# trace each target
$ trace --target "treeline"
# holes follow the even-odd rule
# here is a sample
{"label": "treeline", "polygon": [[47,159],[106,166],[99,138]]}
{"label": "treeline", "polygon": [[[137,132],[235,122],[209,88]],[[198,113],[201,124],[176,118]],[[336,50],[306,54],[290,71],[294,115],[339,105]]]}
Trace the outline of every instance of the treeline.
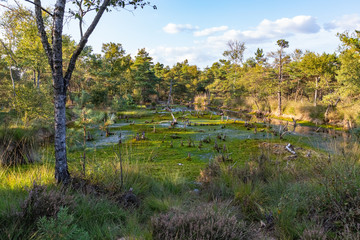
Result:
{"label": "treeline", "polygon": [[[237,41],[230,41],[221,60],[202,70],[195,65],[191,65],[185,60],[170,67],[160,63],[154,63],[152,58],[145,49],[139,49],[137,56],[130,56],[120,43],[105,43],[102,47],[102,54],[95,54],[90,46],[86,47],[78,61],[69,86],[69,104],[85,96],[94,107],[111,107],[114,111],[140,104],[151,104],[166,103],[183,104],[192,103],[211,106],[288,115],[302,119],[340,122],[347,121],[351,124],[357,122],[360,111],[359,97],[360,91],[360,32],[338,34],[341,44],[339,53],[321,54],[297,49],[293,52],[286,51],[290,43],[283,39],[278,41],[278,51],[266,53],[260,48],[249,58],[243,61],[243,54],[246,48],[245,44]],[[18,5],[17,9],[7,10],[2,14],[1,23],[2,33],[0,51],[0,108],[14,109],[24,122],[40,117],[49,118],[52,114],[52,92],[51,73],[37,31],[35,19],[31,11]],[[63,53],[66,65],[75,47],[75,41],[69,36],[64,36]],[[52,31],[50,21],[45,18],[48,31]]]}

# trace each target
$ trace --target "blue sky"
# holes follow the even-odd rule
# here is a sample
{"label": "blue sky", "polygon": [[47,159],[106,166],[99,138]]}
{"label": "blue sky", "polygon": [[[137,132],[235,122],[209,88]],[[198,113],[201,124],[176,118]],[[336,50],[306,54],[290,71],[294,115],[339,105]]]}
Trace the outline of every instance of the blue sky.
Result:
{"label": "blue sky", "polygon": [[[89,41],[95,52],[100,53],[102,43],[112,42],[121,43],[126,51],[134,57],[140,48],[145,48],[155,60],[170,66],[178,62],[188,59],[190,64],[195,64],[202,68],[208,66],[222,58],[222,54],[226,49],[226,43],[230,40],[244,41],[246,46],[245,58],[252,57],[257,48],[262,48],[266,52],[274,51],[276,47],[276,40],[283,38],[289,41],[290,48],[286,51],[290,52],[297,48],[321,53],[325,51],[331,53],[338,50],[339,41],[335,33],[360,29],[360,1],[356,0],[286,0],[225,0],[221,1],[203,0],[154,0],[150,2],[158,7],[156,11],[149,7],[131,12],[125,10],[106,12]],[[78,40],[77,23],[70,23],[65,26],[64,30]],[[89,19],[86,24],[91,24]]]}

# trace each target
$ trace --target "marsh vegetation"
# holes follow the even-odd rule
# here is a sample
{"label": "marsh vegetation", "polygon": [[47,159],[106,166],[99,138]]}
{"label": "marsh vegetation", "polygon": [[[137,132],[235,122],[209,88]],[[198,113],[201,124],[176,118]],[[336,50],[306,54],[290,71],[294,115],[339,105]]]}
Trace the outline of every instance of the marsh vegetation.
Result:
{"label": "marsh vegetation", "polygon": [[[358,207],[360,198],[357,188],[359,181],[358,151],[356,142],[349,136],[344,138],[337,132],[331,134],[318,131],[315,125],[306,131],[295,132],[291,123],[287,124],[287,133],[280,137],[285,125],[274,125],[255,116],[249,121],[210,111],[202,111],[180,106],[171,108],[178,124],[172,124],[173,118],[170,112],[159,106],[154,110],[141,108],[111,113],[101,111],[93,112],[94,123],[87,125],[85,140],[82,122],[75,122],[68,130],[69,164],[72,180],[68,187],[57,185],[53,177],[54,165],[53,149],[47,144],[40,145],[36,151],[40,159],[31,164],[3,164],[1,171],[1,238],[31,238],[46,239],[57,234],[66,233],[66,239],[114,239],[123,237],[129,239],[251,239],[287,238],[296,239],[358,238]],[[104,121],[111,120],[104,131]]]}

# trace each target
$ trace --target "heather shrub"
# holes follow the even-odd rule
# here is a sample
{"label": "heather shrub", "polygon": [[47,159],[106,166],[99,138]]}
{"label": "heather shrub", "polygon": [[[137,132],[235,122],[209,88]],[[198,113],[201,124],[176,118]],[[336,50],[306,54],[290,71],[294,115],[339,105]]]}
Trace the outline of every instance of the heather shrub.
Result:
{"label": "heather shrub", "polygon": [[151,223],[153,231],[153,239],[178,239],[209,240],[216,239],[220,240],[222,239],[227,240],[238,239],[249,239],[249,236],[246,225],[243,221],[239,221],[234,214],[231,213],[229,209],[221,204],[219,206],[216,204],[203,204],[187,210],[178,210],[174,209],[167,213],[156,216],[151,219]]}
{"label": "heather shrub", "polygon": [[51,190],[47,190],[45,185],[39,185],[34,182],[33,187],[28,191],[29,193],[27,198],[22,202],[21,206],[21,210],[18,214],[21,219],[26,223],[32,224],[37,220],[42,217],[52,217],[56,216],[60,209],[65,206],[73,206],[74,202],[73,198],[65,193],[67,192],[56,190],[57,189]]}
{"label": "heather shrub", "polygon": [[326,232],[323,228],[322,226],[318,225],[311,227],[307,229],[305,229],[300,239],[303,240],[326,240],[327,238]]}

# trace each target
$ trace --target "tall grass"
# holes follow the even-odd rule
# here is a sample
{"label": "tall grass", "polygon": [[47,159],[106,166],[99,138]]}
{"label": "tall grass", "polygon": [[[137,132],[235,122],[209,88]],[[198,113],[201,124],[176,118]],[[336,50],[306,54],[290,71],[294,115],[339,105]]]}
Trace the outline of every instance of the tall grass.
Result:
{"label": "tall grass", "polygon": [[30,163],[34,163],[40,157],[37,155],[38,145],[34,136],[34,131],[20,128],[4,128],[0,130],[0,165],[16,165]]}
{"label": "tall grass", "polygon": [[[341,238],[346,235],[348,239],[356,239],[360,230],[359,224],[360,218],[360,194],[358,190],[360,183],[360,168],[358,160],[358,144],[348,145],[346,150],[331,155],[325,154],[320,154],[307,158],[299,157],[292,161],[276,157],[269,152],[264,160],[263,155],[253,158],[243,166],[229,168],[219,167],[217,173],[208,176],[204,191],[217,193],[216,198],[228,199],[233,197],[235,205],[239,206],[245,218],[252,222],[260,221],[265,224],[268,233],[279,239],[296,239],[306,237],[313,240],[317,233],[327,238]],[[209,168],[215,168],[209,164]],[[313,231],[305,231],[310,228]]]}
{"label": "tall grass", "polygon": [[[115,239],[123,237],[140,238],[152,235],[147,225],[150,218],[156,213],[166,212],[172,206],[181,205],[188,195],[189,185],[179,173],[170,173],[154,178],[146,168],[146,164],[141,164],[133,157],[135,149],[124,144],[123,151],[123,160],[124,190],[120,191],[120,162],[115,152],[105,155],[106,159],[92,159],[87,166],[86,180],[90,187],[94,186],[106,189],[105,193],[100,192],[96,193],[74,190],[63,194],[72,196],[75,205],[69,209],[69,213],[73,218],[72,222],[89,235],[91,239]],[[24,166],[4,167],[0,168],[0,239],[8,239],[8,237],[16,239],[26,239],[37,235],[37,231],[41,230],[39,234],[47,234],[42,227],[45,224],[54,224],[51,219],[44,220],[34,220],[33,224],[27,225],[22,224],[22,220],[15,214],[20,211],[23,204],[29,198],[27,189],[32,192],[34,180],[41,185],[47,186],[46,190],[39,199],[51,198],[57,192],[61,193],[53,178],[54,162],[50,154],[51,150],[43,153],[44,159],[38,163]],[[141,205],[137,208],[123,208],[117,197],[130,189],[136,195]],[[77,166],[75,162],[71,162],[73,177],[80,176],[81,166]],[[40,214],[38,219],[42,218]]]}

